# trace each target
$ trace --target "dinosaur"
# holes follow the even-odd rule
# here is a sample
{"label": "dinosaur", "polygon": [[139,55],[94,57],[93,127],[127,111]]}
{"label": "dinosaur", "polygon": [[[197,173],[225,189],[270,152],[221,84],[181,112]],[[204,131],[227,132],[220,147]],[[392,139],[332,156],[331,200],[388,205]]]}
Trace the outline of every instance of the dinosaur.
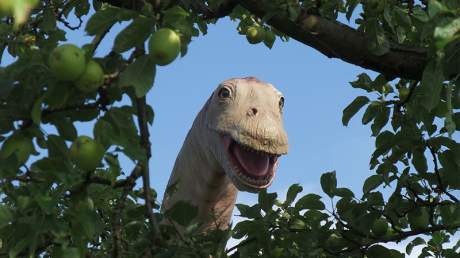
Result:
{"label": "dinosaur", "polygon": [[[177,201],[183,199],[191,199],[192,203],[199,206],[199,215],[190,223],[205,222],[199,231],[204,232],[209,228],[218,228],[223,230],[228,228],[237,196],[238,190],[256,193],[272,184],[280,156],[288,153],[289,146],[288,139],[282,121],[284,98],[280,92],[271,84],[262,82],[254,77],[240,79],[230,79],[220,84],[208,100],[195,119],[192,126],[176,159],[168,184],[168,187],[181,177],[182,181],[176,193],[170,197],[165,193],[162,211],[167,210]],[[183,234],[184,228],[175,224],[179,234]],[[162,223],[170,225],[171,221],[163,220]]]}

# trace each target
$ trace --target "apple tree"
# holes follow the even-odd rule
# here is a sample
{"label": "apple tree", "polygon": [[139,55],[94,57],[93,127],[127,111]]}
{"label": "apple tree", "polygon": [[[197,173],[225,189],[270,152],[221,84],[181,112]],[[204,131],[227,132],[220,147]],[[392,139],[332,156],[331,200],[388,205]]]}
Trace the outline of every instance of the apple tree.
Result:
{"label": "apple tree", "polygon": [[[313,1],[275,0],[164,1],[158,0],[42,0],[1,0],[0,5],[0,55],[18,57],[17,61],[0,69],[0,214],[0,257],[217,257],[403,257],[402,252],[385,247],[384,243],[397,242],[412,237],[405,250],[408,255],[416,245],[423,245],[421,257],[459,257],[460,241],[448,248],[444,246],[460,229],[460,145],[454,138],[460,129],[460,2],[456,0],[317,0]],[[263,43],[271,49],[275,40],[287,41],[293,39],[317,50],[326,56],[378,72],[374,80],[363,72],[350,85],[367,93],[376,92],[378,97],[359,96],[343,110],[343,122],[345,126],[360,109],[365,108],[362,123],[368,125],[375,139],[375,150],[370,157],[370,167],[376,172],[365,181],[360,195],[338,185],[335,172],[323,173],[320,184],[324,192],[333,202],[333,209],[327,209],[320,196],[312,193],[297,197],[304,189],[295,183],[290,187],[284,202],[279,201],[277,193],[260,192],[257,205],[236,204],[244,220],[225,231],[213,230],[204,235],[196,232],[200,224],[188,225],[199,210],[184,199],[167,211],[160,213],[160,201],[149,183],[150,148],[148,125],[153,123],[153,110],[144,97],[153,85],[156,65],[168,65],[180,55],[186,55],[191,39],[207,32],[207,25],[226,17],[238,22],[237,29],[252,44]],[[106,57],[96,58],[92,56],[114,24],[123,20],[131,23],[116,36],[112,51]],[[65,32],[57,24],[64,26],[69,30],[83,30],[94,38],[80,49],[65,43]],[[78,137],[75,123],[94,121],[93,136]],[[133,171],[121,171],[117,155],[125,155],[137,163]],[[188,227],[183,238],[177,236],[174,227],[158,224],[163,218]],[[71,25],[66,19],[73,14],[80,20],[91,10],[95,11],[86,24]],[[354,12],[359,12],[354,28],[336,21],[339,14],[350,20]],[[31,155],[38,155],[38,150],[46,155],[28,166],[23,165]],[[393,193],[386,199],[379,190],[379,186],[392,186]],[[55,126],[58,134],[45,134],[42,125]],[[242,240],[235,247],[226,246],[230,237]],[[131,105],[117,105],[124,95],[131,99]],[[178,181],[166,190],[172,195],[180,185]],[[142,185],[136,185],[136,180],[142,178]],[[131,53],[127,59],[122,54],[126,52]]]}

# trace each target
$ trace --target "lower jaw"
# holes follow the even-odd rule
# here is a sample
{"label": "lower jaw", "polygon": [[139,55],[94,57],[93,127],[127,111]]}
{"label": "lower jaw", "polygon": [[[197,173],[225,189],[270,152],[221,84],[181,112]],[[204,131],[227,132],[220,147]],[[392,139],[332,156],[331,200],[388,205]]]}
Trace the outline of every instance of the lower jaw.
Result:
{"label": "lower jaw", "polygon": [[268,173],[260,179],[251,178],[251,177],[245,175],[245,173],[238,170],[240,169],[236,168],[233,172],[234,172],[234,174],[240,182],[244,184],[253,188],[261,188],[259,189],[265,188],[269,186],[273,180],[275,172],[270,172]]}

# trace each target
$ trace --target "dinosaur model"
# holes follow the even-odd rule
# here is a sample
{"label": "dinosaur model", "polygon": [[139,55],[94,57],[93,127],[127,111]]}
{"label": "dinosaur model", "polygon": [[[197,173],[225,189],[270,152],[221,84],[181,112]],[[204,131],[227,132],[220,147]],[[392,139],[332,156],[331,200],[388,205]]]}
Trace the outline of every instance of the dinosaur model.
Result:
{"label": "dinosaur model", "polygon": [[[227,229],[230,222],[238,191],[257,192],[267,187],[273,182],[280,155],[287,154],[289,148],[288,139],[282,121],[284,98],[280,92],[271,84],[262,82],[254,77],[249,77],[242,79],[230,79],[220,84],[208,100],[195,119],[191,128],[177,157],[168,185],[173,184],[180,176],[182,180],[176,193],[169,197],[165,192],[163,210],[167,210],[177,201],[183,199],[191,199],[193,205],[199,205],[199,216],[190,223],[205,222],[199,231],[204,232],[209,228]],[[185,229],[175,224],[181,236]],[[164,225],[170,221],[163,220]]]}

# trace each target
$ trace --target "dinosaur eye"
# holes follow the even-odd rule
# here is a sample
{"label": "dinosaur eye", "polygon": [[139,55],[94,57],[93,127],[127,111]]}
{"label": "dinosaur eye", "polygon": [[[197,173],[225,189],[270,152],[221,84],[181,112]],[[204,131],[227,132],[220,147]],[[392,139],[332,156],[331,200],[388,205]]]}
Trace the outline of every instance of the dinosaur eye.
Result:
{"label": "dinosaur eye", "polygon": [[230,95],[230,93],[228,89],[224,88],[223,88],[219,91],[218,95],[221,99],[226,98],[228,98]]}
{"label": "dinosaur eye", "polygon": [[279,103],[279,108],[283,108],[284,106],[284,97],[281,97]]}

